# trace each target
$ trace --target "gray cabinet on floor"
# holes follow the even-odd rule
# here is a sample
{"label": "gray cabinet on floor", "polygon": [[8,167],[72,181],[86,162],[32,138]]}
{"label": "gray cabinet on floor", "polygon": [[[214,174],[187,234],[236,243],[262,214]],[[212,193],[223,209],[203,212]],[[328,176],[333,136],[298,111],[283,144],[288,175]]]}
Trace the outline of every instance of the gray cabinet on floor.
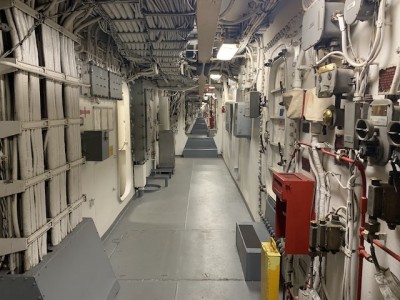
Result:
{"label": "gray cabinet on floor", "polygon": [[159,132],[159,153],[160,151],[159,160],[159,168],[175,168],[175,145],[174,134],[172,130],[164,130]]}

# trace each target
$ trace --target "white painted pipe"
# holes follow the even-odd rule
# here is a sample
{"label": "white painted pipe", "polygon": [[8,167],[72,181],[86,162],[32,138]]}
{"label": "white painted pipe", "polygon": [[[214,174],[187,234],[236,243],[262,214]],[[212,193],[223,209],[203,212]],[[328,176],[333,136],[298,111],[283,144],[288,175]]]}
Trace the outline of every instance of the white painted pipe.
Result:
{"label": "white painted pipe", "polygon": [[305,53],[306,52],[302,49],[301,49],[298,56],[294,72],[293,89],[301,89],[302,87],[302,80],[301,69],[301,65],[304,59]]}

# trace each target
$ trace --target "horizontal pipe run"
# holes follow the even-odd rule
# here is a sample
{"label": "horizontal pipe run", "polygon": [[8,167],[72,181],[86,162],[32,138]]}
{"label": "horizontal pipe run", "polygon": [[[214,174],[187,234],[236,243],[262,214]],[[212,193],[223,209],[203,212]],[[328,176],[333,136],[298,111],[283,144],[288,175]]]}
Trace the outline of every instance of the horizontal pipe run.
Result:
{"label": "horizontal pipe run", "polygon": [[400,262],[400,255],[387,248],[387,247],[382,244],[377,240],[374,240],[372,241],[374,245],[375,245],[381,249],[392,257],[396,260]]}

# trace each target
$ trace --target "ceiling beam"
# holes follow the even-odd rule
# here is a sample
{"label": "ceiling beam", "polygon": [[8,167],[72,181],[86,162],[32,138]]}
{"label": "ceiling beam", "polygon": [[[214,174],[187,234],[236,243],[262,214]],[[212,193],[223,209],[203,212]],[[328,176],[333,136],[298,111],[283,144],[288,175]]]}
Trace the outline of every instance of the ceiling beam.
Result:
{"label": "ceiling beam", "polygon": [[158,41],[160,42],[154,41],[137,42],[129,42],[125,43],[128,45],[143,44],[155,43],[153,44],[161,44],[178,43],[187,43],[187,41],[185,40],[165,40],[161,41]]}
{"label": "ceiling beam", "polygon": [[214,43],[215,36],[217,31],[218,24],[219,14],[221,7],[222,0],[197,0],[197,17],[198,39],[198,44],[199,54],[198,59],[200,63],[205,63],[209,62],[212,56],[212,51]]}
{"label": "ceiling beam", "polygon": [[161,12],[163,13],[158,12],[154,12],[142,11],[142,14],[146,16],[154,16],[167,17],[171,17],[188,16],[195,16],[196,14],[196,12],[188,12],[182,13],[184,12],[169,13]]}
{"label": "ceiling beam", "polygon": [[150,31],[154,31],[171,32],[190,32],[193,30],[190,28],[182,28],[178,29],[170,28],[149,28],[146,30]]}
{"label": "ceiling beam", "polygon": [[95,3],[100,4],[112,4],[129,3],[139,3],[140,0],[98,0],[94,1]]}
{"label": "ceiling beam", "polygon": [[204,64],[209,62],[212,57],[212,52],[214,44],[214,41],[218,26],[219,15],[221,7],[222,0],[198,0],[196,6],[197,4],[197,14],[198,48],[198,61],[203,64],[202,72],[199,77],[198,84],[199,82],[199,94],[201,99],[203,99],[205,86],[207,82],[207,78],[204,74]]}

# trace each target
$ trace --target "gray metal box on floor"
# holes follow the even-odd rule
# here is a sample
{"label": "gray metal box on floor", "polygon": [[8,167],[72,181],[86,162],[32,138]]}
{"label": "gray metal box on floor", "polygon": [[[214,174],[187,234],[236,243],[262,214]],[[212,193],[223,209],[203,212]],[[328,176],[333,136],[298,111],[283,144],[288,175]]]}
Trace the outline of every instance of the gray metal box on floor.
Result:
{"label": "gray metal box on floor", "polygon": [[242,223],[236,223],[236,244],[244,275],[246,281],[260,281],[261,275],[261,243],[265,242],[270,240],[270,236],[264,224],[260,222],[246,222]]}
{"label": "gray metal box on floor", "polygon": [[60,244],[55,247],[52,252],[45,256],[42,262],[30,270],[23,274],[4,274],[0,273],[0,298],[3,300],[30,300],[34,299],[55,300],[100,300],[98,299],[111,300],[116,299],[120,287],[107,255],[104,250],[103,243],[99,236],[94,223],[92,219],[84,219]]}
{"label": "gray metal box on floor", "polygon": [[99,131],[86,131],[81,134],[82,146],[82,156],[86,157],[86,161],[102,161],[108,158],[110,153],[109,142],[109,130],[101,130]]}
{"label": "gray metal box on floor", "polygon": [[175,168],[175,143],[174,132],[171,130],[164,130],[159,132],[159,167],[162,168]]}

